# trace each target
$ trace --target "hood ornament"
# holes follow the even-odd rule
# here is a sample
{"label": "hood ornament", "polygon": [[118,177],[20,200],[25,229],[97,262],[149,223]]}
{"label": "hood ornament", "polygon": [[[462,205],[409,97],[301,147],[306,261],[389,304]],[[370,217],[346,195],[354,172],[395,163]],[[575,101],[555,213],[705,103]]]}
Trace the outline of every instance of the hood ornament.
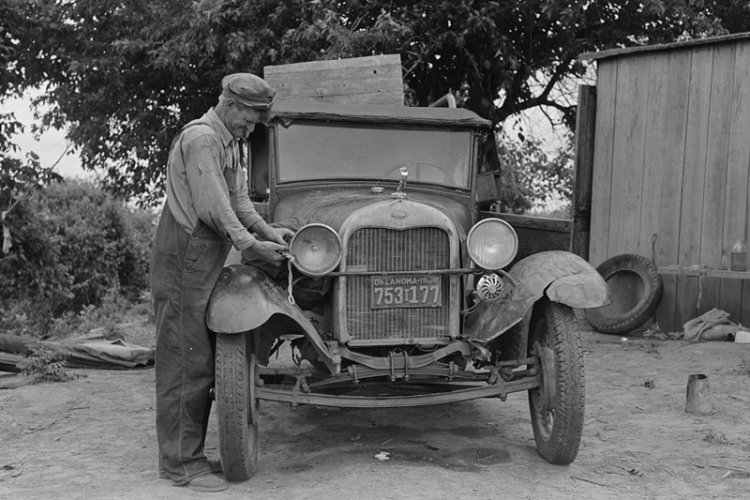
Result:
{"label": "hood ornament", "polygon": [[406,197],[404,190],[406,186],[408,178],[408,170],[406,166],[400,167],[400,181],[396,191],[391,194],[391,196],[402,199]]}

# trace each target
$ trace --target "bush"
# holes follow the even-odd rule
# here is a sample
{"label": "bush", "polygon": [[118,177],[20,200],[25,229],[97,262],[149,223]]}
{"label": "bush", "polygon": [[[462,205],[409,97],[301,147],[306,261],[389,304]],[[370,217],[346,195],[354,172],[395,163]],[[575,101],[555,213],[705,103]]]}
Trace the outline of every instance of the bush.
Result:
{"label": "bush", "polygon": [[3,324],[19,319],[19,311],[26,310],[35,326],[45,332],[54,318],[79,313],[87,306],[97,306],[114,292],[130,300],[137,300],[148,285],[148,270],[151,238],[153,231],[153,217],[149,212],[130,208],[90,182],[69,181],[50,185],[33,193],[20,201],[6,219],[6,225],[10,228],[13,248],[9,254],[0,259],[0,280],[3,284],[0,295],[4,305],[1,312]]}
{"label": "bush", "polygon": [[34,382],[62,382],[71,380],[79,377],[79,375],[73,375],[66,371],[65,366],[67,358],[58,348],[39,341],[37,341],[28,346],[30,353],[23,358],[18,366],[22,374],[32,377]]}
{"label": "bush", "polygon": [[504,176],[499,187],[503,210],[515,213],[537,212],[552,212],[571,203],[573,194],[574,178],[574,145],[570,136],[563,147],[551,153],[546,152],[541,141],[532,137],[525,137],[520,143],[506,134],[498,141],[497,151],[501,164],[506,168],[500,169]]}

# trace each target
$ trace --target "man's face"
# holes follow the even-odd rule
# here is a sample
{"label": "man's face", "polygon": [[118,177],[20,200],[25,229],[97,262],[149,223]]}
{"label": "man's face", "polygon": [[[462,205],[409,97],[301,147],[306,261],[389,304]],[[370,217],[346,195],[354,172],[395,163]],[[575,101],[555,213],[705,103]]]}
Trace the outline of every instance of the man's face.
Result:
{"label": "man's face", "polygon": [[233,101],[228,107],[228,111],[226,119],[226,125],[231,134],[238,139],[245,139],[252,133],[257,123],[267,123],[269,114],[268,111],[259,110],[245,106],[237,101]]}

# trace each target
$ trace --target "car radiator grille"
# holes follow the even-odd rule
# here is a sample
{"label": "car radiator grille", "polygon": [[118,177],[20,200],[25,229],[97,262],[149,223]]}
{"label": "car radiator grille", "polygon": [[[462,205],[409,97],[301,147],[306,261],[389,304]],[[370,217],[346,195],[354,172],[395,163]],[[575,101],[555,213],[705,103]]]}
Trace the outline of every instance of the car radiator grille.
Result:
{"label": "car radiator grille", "polygon": [[[441,279],[441,302],[439,307],[429,307],[372,309],[371,276],[348,276],[346,283],[346,324],[352,341],[368,341],[407,342],[411,339],[436,339],[448,336],[450,292],[450,279],[445,274]],[[386,272],[401,271],[416,271],[434,269],[446,269],[450,267],[450,243],[448,234],[443,229],[428,227],[401,230],[395,230],[379,228],[364,228],[354,232],[348,243],[346,267]]]}

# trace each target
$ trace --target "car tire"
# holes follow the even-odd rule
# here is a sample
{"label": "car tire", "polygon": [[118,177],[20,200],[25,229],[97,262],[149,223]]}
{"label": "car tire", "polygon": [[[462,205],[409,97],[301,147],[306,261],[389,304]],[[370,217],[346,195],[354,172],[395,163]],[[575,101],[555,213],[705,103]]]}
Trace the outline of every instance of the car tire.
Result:
{"label": "car tire", "polygon": [[581,442],[584,418],[585,391],[583,357],[575,316],[570,307],[543,299],[535,305],[531,321],[529,336],[529,356],[538,356],[541,376],[540,386],[530,390],[528,394],[533,432],[539,454],[552,464],[565,465],[569,464],[576,458]]}
{"label": "car tire", "polygon": [[653,315],[660,302],[663,290],[663,281],[652,261],[642,256],[634,254],[620,254],[606,260],[598,266],[597,270],[609,285],[612,303],[605,306],[585,310],[585,317],[588,324],[597,331],[609,334],[625,334],[645,324]]}
{"label": "car tire", "polygon": [[216,387],[215,391],[219,429],[219,441],[222,466],[226,479],[230,481],[241,481],[249,479],[254,473],[257,467],[258,453],[258,400],[255,395],[257,362],[254,352],[248,346],[249,335],[245,333],[239,334],[217,334],[215,370]]}

